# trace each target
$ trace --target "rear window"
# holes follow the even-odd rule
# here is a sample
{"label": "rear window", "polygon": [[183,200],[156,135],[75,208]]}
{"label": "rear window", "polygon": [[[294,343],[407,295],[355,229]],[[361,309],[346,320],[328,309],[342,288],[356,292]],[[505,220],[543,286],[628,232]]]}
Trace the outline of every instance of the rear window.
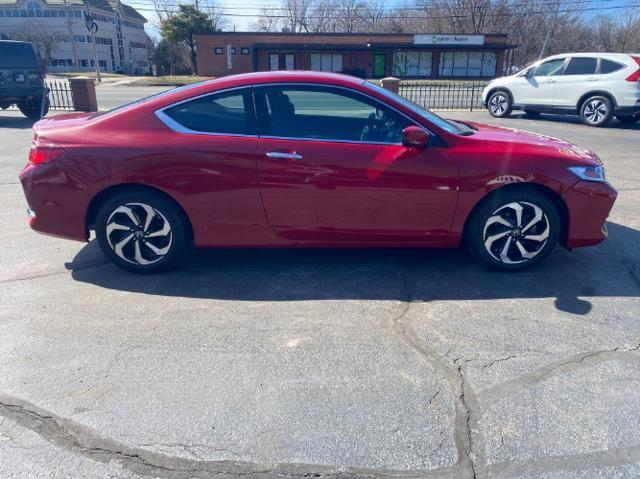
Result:
{"label": "rear window", "polygon": [[601,59],[600,72],[601,74],[605,74],[612,73],[621,69],[626,65],[621,64],[617,62],[605,59]]}
{"label": "rear window", "polygon": [[581,57],[575,57],[570,60],[565,70],[564,75],[584,75],[595,74],[597,67],[597,58]]}
{"label": "rear window", "polygon": [[253,114],[253,101],[250,88],[235,90],[213,94],[187,101],[173,107],[164,110],[164,114],[188,130],[199,132],[238,135],[256,135],[256,127]]}
{"label": "rear window", "polygon": [[38,62],[31,44],[27,43],[13,42],[0,42],[0,68],[22,68],[39,69]]}

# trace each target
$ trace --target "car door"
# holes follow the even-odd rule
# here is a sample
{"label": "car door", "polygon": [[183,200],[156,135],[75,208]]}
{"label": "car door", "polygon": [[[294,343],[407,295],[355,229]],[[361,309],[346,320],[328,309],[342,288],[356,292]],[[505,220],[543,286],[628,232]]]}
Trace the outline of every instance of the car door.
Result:
{"label": "car door", "polygon": [[420,149],[401,145],[402,129],[414,123],[402,114],[364,94],[345,88],[306,84],[269,85],[255,90],[259,119],[264,128],[258,144],[258,174],[263,202],[269,223],[277,234],[290,240],[319,242],[352,241],[368,242],[385,241],[429,242],[441,240],[448,235],[457,199],[458,165],[446,146],[435,138],[432,146]]}
{"label": "car door", "polygon": [[554,107],[560,107],[575,108],[580,97],[585,93],[598,87],[600,80],[600,76],[598,73],[598,59],[594,57],[580,57],[570,57],[562,75],[557,76],[554,97]]}
{"label": "car door", "polygon": [[248,245],[268,243],[274,236],[266,220],[258,186],[256,166],[256,151],[258,136],[253,97],[251,86],[216,92],[174,104],[157,111],[156,116],[174,133],[156,137],[157,156],[164,160],[154,169],[145,169],[139,173],[138,182],[155,181],[170,191],[180,191],[200,245]]}
{"label": "car door", "polygon": [[552,106],[554,101],[555,87],[558,75],[561,74],[565,64],[565,58],[556,58],[541,63],[528,70],[520,79],[512,92],[514,96],[514,102],[521,105],[529,105]]}

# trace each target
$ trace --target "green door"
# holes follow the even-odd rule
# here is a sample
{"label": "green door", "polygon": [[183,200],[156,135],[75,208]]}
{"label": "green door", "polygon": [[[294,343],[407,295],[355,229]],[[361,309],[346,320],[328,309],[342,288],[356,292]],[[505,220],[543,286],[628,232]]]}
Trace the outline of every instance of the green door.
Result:
{"label": "green door", "polygon": [[386,76],[386,53],[375,53],[374,55],[373,76],[376,78],[381,78]]}

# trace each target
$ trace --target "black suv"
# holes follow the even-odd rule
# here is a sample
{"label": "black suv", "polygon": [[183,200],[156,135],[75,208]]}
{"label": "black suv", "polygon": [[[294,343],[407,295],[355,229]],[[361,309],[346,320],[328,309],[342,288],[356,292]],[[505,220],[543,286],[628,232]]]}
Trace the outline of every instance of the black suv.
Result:
{"label": "black suv", "polygon": [[49,105],[47,96],[48,92],[44,84],[44,79],[32,44],[26,42],[0,40],[0,108],[5,109],[12,105],[16,104],[22,113],[29,118],[38,119],[47,113]]}

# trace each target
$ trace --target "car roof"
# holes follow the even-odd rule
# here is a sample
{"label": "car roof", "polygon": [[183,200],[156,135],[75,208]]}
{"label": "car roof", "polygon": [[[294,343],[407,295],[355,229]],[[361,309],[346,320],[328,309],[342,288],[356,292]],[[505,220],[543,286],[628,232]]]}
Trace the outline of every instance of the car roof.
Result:
{"label": "car roof", "polygon": [[623,60],[628,60],[631,54],[623,53],[617,53],[595,52],[582,52],[578,53],[565,53],[553,55],[546,58],[542,61],[546,60],[558,58],[575,57],[588,57],[607,58]]}
{"label": "car roof", "polygon": [[272,83],[314,83],[350,87],[361,87],[364,82],[363,79],[343,74],[323,72],[305,71],[294,71],[275,71],[246,73],[226,76],[208,80],[176,89],[174,93],[168,92],[163,99],[170,103],[186,98],[200,95],[224,89]]}

